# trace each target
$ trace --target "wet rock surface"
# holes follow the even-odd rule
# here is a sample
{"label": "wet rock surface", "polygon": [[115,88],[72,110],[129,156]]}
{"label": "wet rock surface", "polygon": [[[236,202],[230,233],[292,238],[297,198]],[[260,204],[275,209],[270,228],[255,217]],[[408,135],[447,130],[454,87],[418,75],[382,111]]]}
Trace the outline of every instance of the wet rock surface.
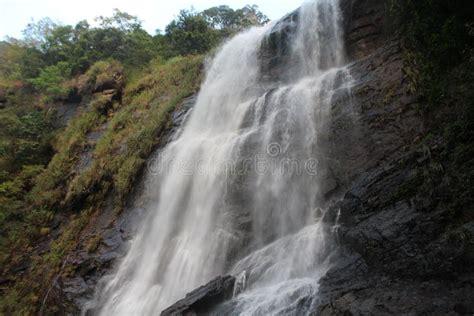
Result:
{"label": "wet rock surface", "polygon": [[286,79],[283,75],[286,69],[290,68],[295,62],[292,58],[292,50],[291,43],[298,25],[299,14],[299,10],[295,10],[295,11],[287,15],[275,24],[265,37],[261,45],[259,56],[262,77],[262,81],[271,81],[277,79],[283,81]]}
{"label": "wet rock surface", "polygon": [[367,56],[376,49],[382,46],[385,40],[395,28],[391,23],[388,10],[390,5],[387,1],[373,0],[340,0],[343,17],[344,34],[345,32],[347,54],[351,60],[360,59]]}
{"label": "wet rock surface", "polygon": [[81,102],[66,102],[64,103],[59,105],[55,107],[56,113],[56,119],[57,117],[56,123],[58,127],[62,127],[67,126],[68,122],[78,114],[78,112],[84,107],[79,103]]}
{"label": "wet rock surface", "polygon": [[181,315],[207,315],[219,304],[231,298],[232,298],[235,281],[236,279],[232,276],[223,276],[215,279],[205,285],[200,287],[186,295],[186,297],[164,310],[161,314],[162,316]]}
{"label": "wet rock surface", "polygon": [[446,148],[446,141],[439,137],[425,142],[419,141],[427,131],[426,119],[416,111],[417,97],[410,93],[404,70],[403,50],[397,36],[386,36],[387,20],[383,2],[377,1],[342,1],[349,56],[354,61],[348,66],[354,82],[349,110],[346,103],[334,104],[329,140],[325,146],[328,162],[341,186],[338,194],[343,198],[332,205],[331,212],[340,214],[335,240],[340,244],[333,258],[333,267],[321,281],[319,304],[315,314],[326,315],[454,315],[472,313],[472,298],[474,294],[472,248],[474,223],[468,219],[463,222],[453,216],[453,211],[445,202],[449,184],[450,162],[441,163],[433,158]]}

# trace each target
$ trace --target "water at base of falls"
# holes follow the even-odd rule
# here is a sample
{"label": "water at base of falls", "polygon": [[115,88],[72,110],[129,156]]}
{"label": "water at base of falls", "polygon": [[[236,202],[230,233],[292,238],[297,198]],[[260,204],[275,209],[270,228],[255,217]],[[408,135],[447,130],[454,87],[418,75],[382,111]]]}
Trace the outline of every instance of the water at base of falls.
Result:
{"label": "water at base of falls", "polygon": [[320,183],[318,159],[322,153],[317,142],[327,129],[331,104],[334,96],[348,90],[349,75],[344,66],[344,53],[338,0],[317,0],[303,4],[300,10],[295,34],[291,39],[289,57],[292,66],[284,68],[278,78],[262,80],[260,53],[264,40],[274,25],[252,29],[235,37],[222,47],[210,65],[195,106],[181,134],[160,153],[158,171],[150,172],[142,199],[146,199],[148,217],[114,274],[103,280],[91,305],[100,315],[155,315],[195,288],[222,274],[244,275],[240,287],[231,301],[221,306],[220,313],[237,315],[302,314],[311,309],[312,299],[317,295],[319,278],[328,270],[327,256],[331,247],[326,228],[318,215]]}

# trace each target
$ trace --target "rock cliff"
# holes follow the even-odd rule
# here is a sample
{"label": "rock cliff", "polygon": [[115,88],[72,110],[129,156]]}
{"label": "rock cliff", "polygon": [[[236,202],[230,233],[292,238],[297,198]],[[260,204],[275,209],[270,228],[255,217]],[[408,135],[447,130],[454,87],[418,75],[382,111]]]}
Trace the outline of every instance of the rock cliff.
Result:
{"label": "rock cliff", "polygon": [[[350,314],[354,315],[423,314],[469,314],[474,312],[472,273],[472,246],[474,227],[471,217],[457,217],[451,202],[453,191],[449,192],[450,180],[456,172],[454,162],[441,159],[448,148],[447,139],[433,126],[434,120],[421,113],[419,96],[410,90],[410,80],[403,42],[398,34],[386,31],[394,28],[383,1],[361,1],[343,1],[348,54],[352,62],[350,69],[356,85],[353,89],[352,114],[334,116],[333,129],[335,143],[345,152],[330,152],[338,172],[347,176],[336,180],[342,184],[343,199],[332,206],[333,212],[340,211],[339,229],[336,236],[340,247],[334,258],[334,265],[321,282],[321,302],[318,311],[321,315]],[[354,122],[349,129],[341,128],[345,121]],[[332,113],[344,111],[336,105]],[[438,120],[437,124],[449,125]],[[472,204],[464,206],[472,209]]]}

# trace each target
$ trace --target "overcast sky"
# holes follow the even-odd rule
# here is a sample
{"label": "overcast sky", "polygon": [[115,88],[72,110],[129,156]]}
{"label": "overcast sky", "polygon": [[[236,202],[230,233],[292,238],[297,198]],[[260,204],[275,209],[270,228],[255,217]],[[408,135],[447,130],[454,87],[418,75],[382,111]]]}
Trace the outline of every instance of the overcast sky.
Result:
{"label": "overcast sky", "polygon": [[94,18],[100,15],[111,16],[114,7],[137,16],[143,21],[144,28],[153,35],[156,29],[162,29],[183,9],[193,6],[196,10],[200,11],[213,6],[225,4],[235,9],[240,8],[247,4],[257,4],[261,10],[272,19],[277,19],[296,8],[302,0],[293,1],[289,0],[167,0],[42,0],[0,0],[0,40],[6,36],[21,37],[21,32],[32,19],[36,21],[44,17],[49,17],[54,20],[67,24],[75,25],[78,21],[86,19],[92,22]]}

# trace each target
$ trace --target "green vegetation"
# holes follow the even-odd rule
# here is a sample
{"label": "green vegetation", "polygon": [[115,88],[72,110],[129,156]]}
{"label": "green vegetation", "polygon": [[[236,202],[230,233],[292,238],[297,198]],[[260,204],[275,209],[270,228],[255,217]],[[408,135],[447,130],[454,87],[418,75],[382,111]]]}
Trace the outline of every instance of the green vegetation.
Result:
{"label": "green vegetation", "polygon": [[[85,21],[81,21],[75,26],[58,24],[47,18],[28,25],[24,31],[24,39],[8,38],[6,42],[0,42],[0,100],[2,105],[9,100],[8,96],[21,88],[29,90],[28,96],[34,93],[41,95],[43,103],[47,104],[68,97],[74,85],[69,81],[84,73],[98,61],[114,60],[123,65],[127,72],[134,72],[145,67],[151,60],[159,58],[168,59],[175,57],[207,53],[224,39],[247,27],[266,23],[268,19],[254,6],[247,6],[236,11],[226,6],[219,6],[200,12],[189,10],[182,10],[176,19],[167,26],[164,34],[159,31],[154,35],[150,35],[142,28],[141,21],[136,17],[116,9],[111,17],[97,17],[98,27],[92,27]],[[19,106],[12,100],[9,104]]]}
{"label": "green vegetation", "polygon": [[225,38],[244,28],[254,25],[260,25],[268,22],[266,16],[261,13],[256,6],[247,6],[236,11],[226,6],[218,6],[199,13],[192,10],[182,10],[176,19],[167,26],[165,34],[158,31],[153,37],[142,28],[141,21],[136,17],[116,9],[112,17],[98,17],[99,27],[91,27],[87,21],[81,21],[75,26],[58,24],[47,18],[34,23],[30,23],[24,31],[24,39],[20,40],[11,38],[0,44],[0,77],[4,79],[22,80],[33,79],[33,83],[40,89],[54,90],[59,84],[59,79],[82,73],[99,60],[114,59],[131,68],[142,67],[158,56],[169,58],[179,55],[200,54],[205,53],[217,45]]}
{"label": "green vegetation", "polygon": [[175,59],[163,64],[152,63],[152,67],[144,71],[142,79],[129,83],[125,90],[124,100],[127,105],[117,111],[110,119],[92,154],[93,162],[91,166],[71,182],[66,197],[66,201],[75,201],[86,192],[86,196],[90,197],[89,188],[107,188],[111,185],[120,196],[124,196],[130,189],[135,176],[154,147],[157,143],[157,137],[165,126],[168,119],[168,114],[186,97],[196,92],[200,85],[202,57],[191,57]]}
{"label": "green vegetation", "polygon": [[472,55],[474,44],[474,22],[472,18],[474,11],[472,1],[466,0],[455,1],[433,0],[404,0],[391,2],[391,12],[398,18],[407,49],[407,55],[410,65],[405,71],[413,82],[413,89],[425,98],[424,103],[434,106],[441,103],[446,89],[450,86],[447,75],[453,68],[469,59]]}
{"label": "green vegetation", "polygon": [[11,109],[0,112],[0,119],[3,123],[0,127],[0,164],[2,172],[0,178],[4,180],[19,170],[25,165],[35,163],[45,163],[51,149],[49,143],[51,136],[51,128],[49,118],[39,111],[16,112]]}
{"label": "green vegetation", "polygon": [[427,196],[452,212],[450,230],[456,231],[466,223],[474,219],[472,209],[474,202],[474,153],[472,143],[474,136],[474,54],[474,7],[469,0],[452,1],[434,0],[404,0],[391,2],[391,10],[401,26],[401,34],[405,44],[406,58],[405,73],[410,80],[412,91],[421,97],[418,99],[420,113],[426,118],[426,134],[422,144],[430,154],[426,162],[420,165],[412,178],[401,190],[403,194],[416,192],[418,196]]}
{"label": "green vegetation", "polygon": [[[149,68],[143,70],[138,79],[129,81],[122,89],[116,75],[121,68],[117,62],[98,62],[76,82],[84,89],[91,92],[88,110],[74,117],[64,130],[57,132],[52,144],[55,154],[47,165],[26,165],[10,180],[0,184],[0,226],[2,230],[0,245],[5,250],[0,259],[0,266],[5,269],[1,274],[10,280],[15,280],[14,286],[0,302],[0,311],[9,314],[17,311],[18,305],[23,307],[22,313],[34,314],[39,306],[31,303],[39,294],[44,295],[44,286],[51,283],[52,278],[59,273],[66,254],[76,246],[78,236],[91,214],[98,211],[107,194],[112,193],[116,198],[116,207],[120,207],[145,161],[160,140],[160,132],[166,127],[170,112],[186,98],[197,91],[201,81],[203,56],[178,57],[166,62],[158,60],[151,63]],[[62,232],[52,243],[50,251],[43,256],[33,257],[27,278],[30,282],[25,284],[11,269],[22,262],[28,261],[33,251],[32,246],[40,240],[46,240],[50,237],[52,220],[60,214],[64,216]],[[113,100],[103,92],[94,92],[108,82],[113,81],[115,76],[115,88],[123,90],[123,102]],[[82,161],[87,155],[91,161],[88,166],[82,166]],[[39,279],[35,274],[41,271],[51,271]],[[90,139],[90,133],[97,133],[97,139]],[[88,247],[93,247],[93,240]]]}
{"label": "green vegetation", "polygon": [[[166,29],[164,34],[151,35],[144,31],[138,18],[118,10],[110,17],[98,17],[98,27],[91,27],[85,20],[74,26],[58,24],[47,18],[28,25],[21,40],[10,38],[5,42],[0,42],[0,177],[0,275],[0,315],[35,315],[42,309],[43,315],[59,314],[61,302],[51,297],[43,308],[42,302],[55,280],[62,275],[74,273],[74,268],[65,264],[69,253],[78,246],[80,234],[93,217],[100,213],[107,196],[114,196],[115,210],[119,212],[146,160],[160,142],[162,133],[168,126],[171,114],[185,99],[198,91],[202,78],[203,61],[206,53],[213,49],[224,39],[249,26],[266,23],[268,19],[254,6],[248,6],[236,11],[222,5],[199,13],[185,9]],[[56,114],[62,107],[73,111],[66,126],[61,125]],[[95,235],[84,241],[86,251],[95,251],[102,237]]]}
{"label": "green vegetation", "polygon": [[46,67],[41,70],[38,77],[30,80],[30,81],[37,90],[44,93],[47,96],[53,98],[60,98],[62,99],[66,97],[70,90],[65,84],[65,83],[71,72],[71,69],[69,64],[65,62],[59,62],[55,65]]}
{"label": "green vegetation", "polygon": [[169,24],[166,28],[166,34],[165,39],[169,43],[171,51],[176,55],[197,54],[201,54],[208,51],[223,39],[238,32],[244,28],[256,25],[262,25],[269,21],[267,17],[259,11],[257,6],[247,6],[238,10],[234,10],[227,6],[218,6],[206,10],[200,13],[195,12],[191,10],[182,10],[176,20]]}

